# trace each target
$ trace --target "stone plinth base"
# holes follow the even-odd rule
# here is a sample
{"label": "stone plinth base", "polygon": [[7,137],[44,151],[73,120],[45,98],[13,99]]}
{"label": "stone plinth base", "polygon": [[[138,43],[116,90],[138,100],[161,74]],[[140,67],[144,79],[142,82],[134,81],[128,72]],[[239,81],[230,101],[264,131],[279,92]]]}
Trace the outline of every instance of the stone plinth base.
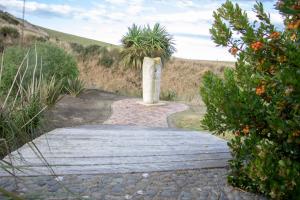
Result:
{"label": "stone plinth base", "polygon": [[162,106],[167,105],[167,102],[164,102],[160,101],[157,103],[152,104],[146,103],[142,101],[138,101],[135,103],[142,105],[151,107],[154,106]]}

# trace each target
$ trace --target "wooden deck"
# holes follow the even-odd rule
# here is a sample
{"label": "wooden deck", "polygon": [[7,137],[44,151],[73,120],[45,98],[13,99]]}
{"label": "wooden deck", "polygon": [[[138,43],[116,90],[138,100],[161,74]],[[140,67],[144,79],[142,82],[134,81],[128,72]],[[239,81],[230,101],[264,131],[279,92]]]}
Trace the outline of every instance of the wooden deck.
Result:
{"label": "wooden deck", "polygon": [[[132,172],[146,172],[187,169],[214,168],[225,167],[230,157],[229,150],[225,141],[210,134],[202,132],[184,131],[169,129],[153,129],[116,126],[87,126],[85,127],[57,129],[34,140],[34,143],[51,166],[52,172],[30,147],[30,143],[23,146],[16,151],[10,154],[17,169],[15,174],[22,176],[51,175],[54,171],[56,175],[77,174],[125,173]],[[9,176],[7,172],[0,170],[0,176]],[[9,161],[8,155],[4,160]]]}

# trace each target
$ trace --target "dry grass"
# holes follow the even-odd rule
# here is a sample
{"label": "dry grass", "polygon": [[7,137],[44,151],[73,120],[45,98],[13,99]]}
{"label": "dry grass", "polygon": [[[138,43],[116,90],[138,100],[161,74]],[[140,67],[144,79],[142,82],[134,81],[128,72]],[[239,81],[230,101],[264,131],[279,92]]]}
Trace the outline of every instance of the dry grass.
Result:
{"label": "dry grass", "polygon": [[139,72],[127,69],[115,67],[108,68],[101,66],[97,63],[99,58],[96,56],[93,58],[87,59],[87,61],[83,61],[82,59],[78,59],[78,65],[80,73],[80,78],[84,81],[87,88],[95,88],[117,93],[119,94],[131,96],[141,96],[141,75]]}
{"label": "dry grass", "polygon": [[162,83],[161,88],[162,92],[169,91],[167,90],[175,91],[177,98],[177,100],[181,100],[193,104],[199,104],[200,102],[199,88],[201,81],[202,77],[206,71],[211,71],[215,73],[220,74],[224,71],[225,67],[232,67],[234,63],[226,62],[209,61],[193,60],[182,59],[174,58],[168,62],[163,70],[162,75]]}
{"label": "dry grass", "polygon": [[[207,71],[212,71],[220,75],[224,71],[225,67],[232,67],[233,63],[228,62],[206,61],[189,60],[176,58],[172,58],[164,67],[162,72],[161,93],[175,92],[177,100],[188,102],[192,104],[198,104],[202,102],[199,93],[199,88],[203,74]],[[141,87],[142,78],[141,71],[136,71],[129,69],[125,69],[118,64],[110,68],[106,68],[98,64],[99,56],[95,56],[85,60],[78,58],[78,64],[81,78],[86,84],[87,88],[98,88],[109,91],[131,96],[141,96],[142,92]]]}

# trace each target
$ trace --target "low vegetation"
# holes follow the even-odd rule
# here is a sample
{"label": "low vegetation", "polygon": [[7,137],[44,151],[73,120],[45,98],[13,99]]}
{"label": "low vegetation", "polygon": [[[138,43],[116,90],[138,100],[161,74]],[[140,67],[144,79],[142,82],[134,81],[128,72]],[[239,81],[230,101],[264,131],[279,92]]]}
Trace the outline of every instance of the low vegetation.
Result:
{"label": "low vegetation", "polygon": [[[2,89],[0,97],[0,138],[4,139],[4,140],[7,145],[1,145],[1,149],[0,156],[1,158],[6,155],[9,151],[13,150],[36,137],[38,133],[38,129],[42,122],[42,113],[53,101],[57,101],[58,95],[54,96],[50,91],[54,81],[54,79],[49,81],[43,78],[42,68],[38,68],[38,62],[34,63],[34,70],[30,71],[29,54],[29,50],[27,52],[18,66],[9,87],[3,85],[8,84],[3,81],[6,75],[5,71],[7,70],[5,61],[3,61],[3,55],[1,62],[0,85]],[[30,76],[30,80],[25,81],[26,74]],[[53,100],[50,104],[48,100],[50,98]],[[6,147],[10,148],[6,149]]]}
{"label": "low vegetation", "polygon": [[76,97],[77,96],[82,92],[83,92],[83,91],[85,87],[83,86],[85,86],[83,81],[78,78],[74,79],[68,79],[67,84],[65,87],[66,91],[72,96]]}
{"label": "low vegetation", "polygon": [[[76,61],[73,56],[67,53],[62,49],[52,44],[48,43],[37,43],[36,45],[32,45],[28,54],[28,69],[26,69],[28,72],[25,76],[23,81],[26,85],[32,79],[30,74],[34,72],[34,70],[43,70],[43,78],[48,81],[53,78],[54,75],[57,80],[61,80],[64,87],[67,83],[67,79],[75,79],[78,75],[78,70]],[[15,47],[10,47],[5,50],[3,60],[5,64],[3,71],[2,85],[0,87],[1,91],[5,91],[9,88],[13,81],[14,77],[18,70],[18,66],[21,62],[27,53],[27,48],[23,48],[18,46],[13,46]],[[13,89],[15,92],[18,88],[16,84]],[[25,68],[21,68],[22,72],[26,70]],[[38,51],[40,57],[36,57]],[[36,69],[36,63],[39,63]],[[38,76],[38,74],[35,75]]]}
{"label": "low vegetation", "polygon": [[160,93],[160,98],[161,100],[170,101],[174,101],[176,100],[176,96],[177,96],[176,92],[172,90],[166,90],[168,91],[164,91]]}
{"label": "low vegetation", "polygon": [[261,3],[257,3],[254,7],[258,20],[255,25],[250,23],[246,12],[242,11],[239,6],[228,1],[219,8],[214,14],[215,21],[211,30],[213,40],[216,44],[229,48],[231,53],[237,56],[236,68],[225,70],[223,79],[208,71],[204,77],[201,89],[201,94],[207,107],[207,113],[202,121],[206,128],[218,134],[231,131],[235,136],[229,143],[233,158],[230,162],[230,172],[228,179],[231,184],[248,190],[262,193],[274,199],[299,199],[300,193],[300,108],[300,81],[299,77],[300,61],[299,37],[300,33],[299,1],[278,1],[278,8],[285,16],[286,29],[280,32],[271,24],[269,15],[265,13]]}
{"label": "low vegetation", "polygon": [[[46,108],[55,104],[59,99],[63,91],[63,88],[68,86],[72,80],[78,81],[77,77],[78,71],[74,58],[59,48],[47,43],[39,43],[28,49],[17,47],[11,47],[5,50],[2,54],[0,73],[0,109],[1,113],[0,138],[4,138],[7,142],[10,149],[11,150],[33,139],[36,135],[37,129],[41,124],[42,113]],[[1,157],[7,153],[7,151],[2,151]]]}
{"label": "low vegetation", "polygon": [[19,25],[20,23],[17,19],[10,14],[6,12],[4,12],[0,10],[0,19],[1,19],[9,23],[10,24],[15,25]]}
{"label": "low vegetation", "polygon": [[0,28],[0,37],[5,38],[10,37],[14,39],[19,38],[20,35],[17,29],[13,27],[8,26],[4,26]]}

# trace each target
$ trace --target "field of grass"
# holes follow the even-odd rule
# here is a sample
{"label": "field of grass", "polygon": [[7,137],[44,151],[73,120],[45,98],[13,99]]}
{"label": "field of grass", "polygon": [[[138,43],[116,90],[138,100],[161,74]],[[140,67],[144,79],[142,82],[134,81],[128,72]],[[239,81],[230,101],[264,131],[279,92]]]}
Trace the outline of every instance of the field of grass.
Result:
{"label": "field of grass", "polygon": [[[201,124],[201,121],[205,113],[205,105],[201,104],[196,106],[194,105],[190,105],[190,109],[182,112],[176,113],[172,115],[168,118],[169,125],[172,127],[177,128],[188,130],[197,131],[205,131]],[[234,135],[230,133],[224,133],[224,135],[216,135],[219,137],[228,141],[232,139]]]}
{"label": "field of grass", "polygon": [[111,44],[96,40],[86,38],[74,35],[61,32],[45,28],[41,27],[39,27],[48,33],[51,38],[57,38],[62,41],[69,42],[77,43],[86,46],[91,45],[95,45],[111,47],[115,47],[116,45]]}

